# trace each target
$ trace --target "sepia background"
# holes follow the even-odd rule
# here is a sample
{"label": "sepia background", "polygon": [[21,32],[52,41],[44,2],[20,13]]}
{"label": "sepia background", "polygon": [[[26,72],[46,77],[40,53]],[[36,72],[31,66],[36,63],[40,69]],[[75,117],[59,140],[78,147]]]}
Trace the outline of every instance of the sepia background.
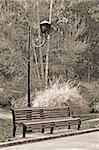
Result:
{"label": "sepia background", "polygon": [[[29,37],[28,30],[29,24],[31,27],[31,55],[30,59],[31,69],[31,102],[33,106],[54,106],[69,105],[71,108],[73,114],[84,113],[97,113],[98,115],[99,109],[99,0],[52,0],[54,1],[46,0],[0,0],[0,99],[1,115],[3,111],[4,113],[0,123],[6,126],[4,120],[4,115],[6,119],[6,114],[10,115],[9,110],[10,107],[23,107],[27,106],[28,74],[28,39]],[[37,46],[43,40],[43,36],[40,32],[40,28],[39,23],[44,20],[51,21],[51,28],[49,40],[47,37],[49,35],[46,35],[46,40],[42,47],[36,47],[33,43],[34,41]],[[7,132],[5,128],[3,133],[5,137]],[[2,107],[5,108],[2,112]],[[52,4],[52,10],[51,7],[51,2]]]}

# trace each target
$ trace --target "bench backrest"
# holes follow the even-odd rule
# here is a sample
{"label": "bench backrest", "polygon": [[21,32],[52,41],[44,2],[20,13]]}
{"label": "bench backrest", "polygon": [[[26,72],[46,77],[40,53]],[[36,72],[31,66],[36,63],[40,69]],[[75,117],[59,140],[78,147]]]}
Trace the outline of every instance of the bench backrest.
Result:
{"label": "bench backrest", "polygon": [[32,109],[34,108],[23,108],[21,109],[12,109],[13,122],[14,121],[18,121],[16,122],[20,121],[19,122],[30,120],[37,120],[41,119],[40,110],[37,108]]}
{"label": "bench backrest", "polygon": [[64,118],[65,116],[65,118],[69,116],[70,116],[69,107],[53,107],[51,108],[45,108],[43,109],[44,119],[57,118],[55,119],[60,118]]}
{"label": "bench backrest", "polygon": [[43,107],[33,107],[31,108],[16,109],[12,109],[13,121],[14,122],[22,122],[31,120],[35,121],[44,119],[57,118],[62,118],[70,116],[70,114],[69,107],[51,107],[53,108],[45,107],[41,108]]}

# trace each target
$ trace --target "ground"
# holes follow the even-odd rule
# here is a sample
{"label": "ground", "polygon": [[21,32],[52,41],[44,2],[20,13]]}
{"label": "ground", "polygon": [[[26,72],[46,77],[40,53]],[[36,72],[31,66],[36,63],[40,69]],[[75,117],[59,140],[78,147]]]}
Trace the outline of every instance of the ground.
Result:
{"label": "ground", "polygon": [[27,150],[99,150],[99,132],[92,132],[94,133],[90,133],[79,135],[78,135],[67,137],[55,139],[43,141],[34,143],[21,145],[4,148],[1,148],[0,150],[24,150],[22,149]]}

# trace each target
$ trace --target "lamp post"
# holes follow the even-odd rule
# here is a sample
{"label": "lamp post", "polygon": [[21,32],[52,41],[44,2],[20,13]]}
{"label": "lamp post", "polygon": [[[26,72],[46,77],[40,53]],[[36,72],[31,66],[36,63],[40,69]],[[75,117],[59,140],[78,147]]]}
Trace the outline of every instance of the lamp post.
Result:
{"label": "lamp post", "polygon": [[[31,60],[30,62],[31,52],[31,27],[29,24],[28,33],[28,107],[31,107],[31,101],[30,97],[31,85],[30,77],[31,71],[31,62],[30,64]],[[47,35],[50,33],[51,25],[48,21],[45,20],[41,22],[40,25],[40,29],[42,34],[45,35],[44,39],[46,38],[46,34]],[[40,47],[44,45],[45,41],[46,40],[43,40],[43,41],[40,45],[36,45],[32,39],[33,43],[33,45],[36,47]]]}
{"label": "lamp post", "polygon": [[29,35],[28,40],[28,107],[31,107],[30,96],[30,57],[31,45],[30,47],[31,43],[30,44],[31,36],[31,29],[29,24],[29,28],[28,35],[29,33],[28,37]]}

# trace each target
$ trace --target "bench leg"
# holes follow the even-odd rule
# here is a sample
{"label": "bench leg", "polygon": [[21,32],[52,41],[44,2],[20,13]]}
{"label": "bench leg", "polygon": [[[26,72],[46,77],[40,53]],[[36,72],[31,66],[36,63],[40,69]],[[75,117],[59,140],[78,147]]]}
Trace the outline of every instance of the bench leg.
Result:
{"label": "bench leg", "polygon": [[78,131],[80,128],[81,124],[81,120],[79,118],[78,123]]}
{"label": "bench leg", "polygon": [[42,133],[44,133],[44,128],[42,128]]}
{"label": "bench leg", "polygon": [[68,125],[68,129],[71,129],[71,127],[69,123]]}
{"label": "bench leg", "polygon": [[53,134],[53,129],[55,128],[51,127],[50,130],[50,134]]}
{"label": "bench leg", "polygon": [[13,129],[13,137],[15,137],[16,131],[16,126],[14,124]]}
{"label": "bench leg", "polygon": [[24,125],[23,126],[23,138],[25,138],[26,132],[27,127]]}

